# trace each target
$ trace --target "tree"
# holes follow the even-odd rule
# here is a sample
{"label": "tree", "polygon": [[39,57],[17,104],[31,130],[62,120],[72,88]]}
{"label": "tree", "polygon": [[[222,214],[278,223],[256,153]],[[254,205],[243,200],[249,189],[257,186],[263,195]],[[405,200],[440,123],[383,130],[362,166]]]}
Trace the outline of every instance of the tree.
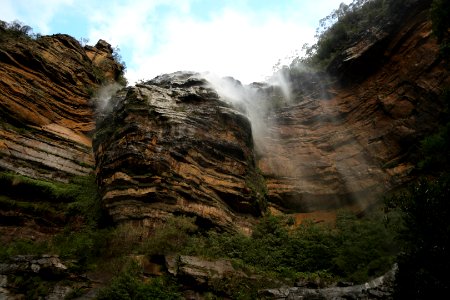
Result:
{"label": "tree", "polygon": [[395,297],[399,299],[437,299],[450,292],[450,225],[448,221],[450,216],[450,175],[446,174],[434,181],[428,180],[422,180],[410,187],[409,191],[399,196],[394,197],[388,201],[388,208],[398,208],[403,214],[404,227],[399,231],[399,237],[403,243],[402,251],[398,257],[398,273],[396,279]]}
{"label": "tree", "polygon": [[431,7],[430,11],[431,15],[433,34],[437,37],[438,42],[441,46],[441,51],[444,56],[450,56],[450,1],[446,0],[434,0]]}

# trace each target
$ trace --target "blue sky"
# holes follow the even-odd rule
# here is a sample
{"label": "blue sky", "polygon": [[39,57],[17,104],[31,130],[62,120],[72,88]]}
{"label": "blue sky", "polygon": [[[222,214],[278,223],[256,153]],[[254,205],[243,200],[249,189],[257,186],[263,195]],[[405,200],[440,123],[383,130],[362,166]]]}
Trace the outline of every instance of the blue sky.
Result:
{"label": "blue sky", "polygon": [[49,34],[60,33],[67,33],[78,39],[85,38],[89,39],[88,44],[94,44],[100,39],[106,40],[114,47],[119,47],[121,55],[127,66],[126,76],[131,84],[142,79],[147,80],[161,74],[182,70],[189,70],[201,72],[212,72],[220,76],[232,76],[246,83],[263,80],[272,74],[272,67],[280,60],[287,62],[304,44],[313,42],[314,33],[320,19],[326,16],[342,2],[349,4],[350,0],[223,0],[98,0],[1,0],[0,19],[8,22],[18,20],[32,27],[35,33]]}

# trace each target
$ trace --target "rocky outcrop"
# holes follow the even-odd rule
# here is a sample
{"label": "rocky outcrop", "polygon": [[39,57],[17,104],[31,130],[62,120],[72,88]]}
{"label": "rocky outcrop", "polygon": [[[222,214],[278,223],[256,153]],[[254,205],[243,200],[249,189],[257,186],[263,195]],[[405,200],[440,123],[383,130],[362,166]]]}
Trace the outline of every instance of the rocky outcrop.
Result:
{"label": "rocky outcrop", "polygon": [[236,277],[241,278],[245,278],[249,277],[245,273],[234,268],[230,260],[206,260],[202,258],[193,256],[176,256],[174,255],[165,257],[166,266],[169,273],[176,277],[188,277],[189,281],[193,282],[195,286],[199,286],[206,285],[214,280],[220,280],[226,278]]}
{"label": "rocky outcrop", "polygon": [[261,290],[259,294],[262,299],[276,299],[280,300],[285,299],[309,299],[314,300],[318,299],[322,300],[361,299],[367,300],[376,299],[393,299],[393,291],[395,275],[397,268],[396,266],[384,275],[374,279],[361,285],[341,286],[317,289],[301,287],[283,288]]}
{"label": "rocky outcrop", "polygon": [[147,227],[165,220],[171,214],[183,214],[195,216],[205,226],[216,226],[229,229],[233,227],[238,214],[259,216],[264,209],[264,183],[260,174],[256,171],[250,122],[244,115],[222,100],[206,81],[197,74],[179,72],[158,77],[152,80],[121,91],[112,98],[110,104],[112,111],[99,122],[94,140],[94,148],[97,164],[96,169],[98,181],[102,191],[103,203],[116,222],[137,220]]}
{"label": "rocky outcrop", "polygon": [[88,47],[88,51],[82,48],[78,41],[67,35],[43,36],[35,40],[26,37],[2,40],[0,44],[0,87],[0,113],[1,117],[0,130],[0,168],[30,177],[62,181],[67,180],[68,176],[88,174],[92,170],[94,162],[91,149],[90,135],[94,129],[94,109],[90,100],[94,92],[100,85],[102,80],[113,81],[122,72],[122,66],[118,65],[111,56],[112,50],[107,48],[102,40],[97,47]]}
{"label": "rocky outcrop", "polygon": [[[332,209],[345,206],[361,210],[377,199],[380,193],[398,186],[408,180],[417,161],[416,154],[419,140],[434,130],[444,105],[438,98],[444,87],[450,85],[450,75],[439,55],[439,47],[431,31],[431,24],[426,10],[421,10],[406,19],[402,25],[388,35],[376,31],[367,43],[363,42],[346,51],[346,62],[340,66],[359,69],[372,68],[370,73],[361,73],[357,81],[348,79],[343,86],[332,77],[317,74],[309,76],[309,80],[318,83],[312,87],[299,79],[305,80],[305,75],[292,74],[291,83],[292,104],[278,110],[267,118],[269,126],[264,142],[264,148],[258,163],[267,179],[269,200],[280,208],[303,212]],[[370,55],[366,55],[374,44],[382,58],[376,60],[376,66],[371,66]],[[373,40],[377,38],[384,40],[380,44]]]}
{"label": "rocky outcrop", "polygon": [[[44,233],[50,233],[64,224],[64,206],[59,202],[68,202],[68,199],[57,199],[48,193],[34,193],[32,188],[27,191],[21,190],[24,181],[45,190],[54,183],[65,183],[75,176],[85,176],[93,173],[94,165],[91,136],[95,126],[94,117],[95,107],[91,100],[97,89],[103,84],[114,81],[123,72],[123,67],[114,60],[111,47],[102,40],[94,47],[83,48],[78,41],[67,35],[44,36],[34,39],[23,34],[19,35],[1,30],[0,35],[0,231],[1,239],[30,237],[38,238]],[[41,206],[46,213],[42,213]]]}
{"label": "rocky outcrop", "polygon": [[[169,255],[164,258],[167,272],[178,280],[183,283],[183,293],[184,299],[209,299],[213,295],[221,299],[237,299],[241,298],[262,299],[270,299],[272,294],[262,290],[264,288],[284,286],[283,282],[277,279],[268,277],[251,270],[235,266],[231,260],[225,259],[221,259],[209,260],[201,257],[178,255]],[[256,297],[260,288],[262,293],[266,298]]]}
{"label": "rocky outcrop", "polygon": [[72,272],[68,269],[66,262],[62,261],[59,257],[50,255],[34,256],[29,256],[22,255],[11,257],[10,262],[0,263],[0,299],[49,299],[63,299],[75,290],[83,288],[88,285],[87,279]]}

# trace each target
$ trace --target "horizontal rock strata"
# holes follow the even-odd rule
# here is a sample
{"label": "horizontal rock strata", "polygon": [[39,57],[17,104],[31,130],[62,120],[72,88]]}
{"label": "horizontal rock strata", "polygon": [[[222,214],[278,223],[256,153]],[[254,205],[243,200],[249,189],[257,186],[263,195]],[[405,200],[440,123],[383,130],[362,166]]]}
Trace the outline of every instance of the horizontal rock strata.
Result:
{"label": "horizontal rock strata", "polygon": [[184,214],[196,216],[210,226],[218,226],[224,228],[231,228],[236,214],[260,215],[264,205],[263,178],[256,172],[250,123],[245,116],[221,100],[216,92],[210,88],[205,80],[194,74],[182,72],[163,76],[120,92],[111,101],[112,111],[99,123],[94,141],[98,180],[102,190],[103,202],[115,221],[138,220],[147,227],[164,220],[170,214]]}
{"label": "horizontal rock strata", "polygon": [[[323,75],[314,74],[290,77],[291,85],[292,105],[279,109],[267,119],[268,128],[263,143],[259,165],[267,179],[269,200],[280,208],[300,212],[332,209],[347,206],[360,210],[376,200],[381,192],[397,187],[408,180],[417,159],[414,155],[421,139],[432,131],[445,104],[439,102],[438,97],[444,87],[450,85],[450,76],[439,54],[439,48],[432,34],[431,25],[426,10],[415,14],[391,34],[377,32],[374,38],[383,39],[384,48],[379,50],[378,64],[371,74],[367,74],[356,81],[347,81],[345,87]],[[372,62],[370,57],[366,57],[364,52],[371,52],[371,45],[353,48],[347,51],[346,63],[352,61],[352,68],[367,69]]]}
{"label": "horizontal rock strata", "polygon": [[56,199],[49,193],[24,193],[17,186],[27,185],[30,191],[40,187],[42,191],[53,184],[68,183],[73,177],[86,176],[93,173],[94,165],[91,136],[95,126],[94,118],[95,106],[91,99],[97,89],[103,84],[114,81],[123,72],[123,67],[114,60],[111,46],[102,40],[94,47],[83,48],[78,41],[67,35],[62,34],[32,38],[25,35],[13,35],[5,31],[0,31],[0,228],[0,238],[4,239],[29,237],[39,239],[45,234],[52,233],[64,224],[64,205],[58,202],[66,202],[71,199]]}

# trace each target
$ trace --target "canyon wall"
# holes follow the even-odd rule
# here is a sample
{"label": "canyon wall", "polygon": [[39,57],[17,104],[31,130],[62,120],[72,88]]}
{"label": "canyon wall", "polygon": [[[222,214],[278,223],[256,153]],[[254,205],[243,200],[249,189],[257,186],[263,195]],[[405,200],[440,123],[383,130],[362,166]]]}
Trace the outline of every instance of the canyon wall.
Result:
{"label": "canyon wall", "polygon": [[417,155],[420,140],[437,129],[438,121],[445,104],[438,99],[444,87],[450,85],[450,76],[446,62],[439,56],[439,47],[433,34],[427,10],[417,10],[407,17],[402,26],[386,32],[376,28],[370,29],[375,33],[362,38],[350,48],[345,50],[331,64],[331,75],[295,71],[290,74],[292,104],[277,110],[267,118],[269,126],[264,142],[264,148],[258,163],[266,178],[269,199],[278,209],[299,212],[333,209],[345,206],[360,210],[365,208],[380,198],[380,194],[395,188],[414,177],[413,171],[418,159]]}
{"label": "canyon wall", "polygon": [[[102,40],[94,47],[82,47],[79,42],[70,36],[61,34],[41,37],[34,39],[24,35],[18,36],[6,31],[1,33],[0,46],[0,175],[1,190],[0,223],[4,237],[18,235],[26,227],[27,235],[39,236],[39,232],[63,226],[65,213],[61,206],[61,201],[69,201],[51,195],[50,190],[70,181],[73,177],[93,175],[94,165],[91,137],[95,128],[94,115],[95,109],[91,99],[97,89],[103,84],[115,81],[124,69],[113,59],[111,46]],[[39,207],[46,207],[44,211],[39,211]],[[26,189],[32,185],[37,186]]]}
{"label": "canyon wall", "polygon": [[[229,229],[247,226],[246,222],[265,213],[267,207],[284,212],[307,213],[348,207],[361,211],[377,201],[383,193],[400,186],[415,176],[414,171],[420,139],[434,130],[444,105],[438,98],[444,87],[450,84],[448,69],[439,55],[439,47],[432,33],[427,10],[417,8],[407,16],[401,26],[385,31],[383,27],[370,29],[359,41],[341,53],[330,65],[328,74],[291,69],[285,80],[286,86],[274,87],[267,84],[254,84],[247,88],[228,78],[229,83],[241,90],[252,88],[253,106],[231,103],[218,84],[198,74],[182,72],[166,75],[121,90],[111,97],[103,97],[97,112],[93,102],[100,86],[118,79],[124,68],[114,60],[112,47],[102,40],[94,47],[83,47],[67,34],[37,38],[2,38],[0,46],[0,115],[0,164],[5,201],[3,216],[15,216],[18,206],[10,204],[21,185],[19,175],[52,183],[68,183],[75,176],[87,176],[95,170],[104,208],[115,222],[132,222],[151,227],[171,215],[183,214],[197,217],[202,226]],[[252,109],[261,109],[260,104],[269,109],[259,115],[259,123],[253,122]],[[41,196],[28,199],[21,195],[20,202],[47,202]],[[91,138],[94,133],[95,164]],[[20,216],[22,221],[31,215]]]}

